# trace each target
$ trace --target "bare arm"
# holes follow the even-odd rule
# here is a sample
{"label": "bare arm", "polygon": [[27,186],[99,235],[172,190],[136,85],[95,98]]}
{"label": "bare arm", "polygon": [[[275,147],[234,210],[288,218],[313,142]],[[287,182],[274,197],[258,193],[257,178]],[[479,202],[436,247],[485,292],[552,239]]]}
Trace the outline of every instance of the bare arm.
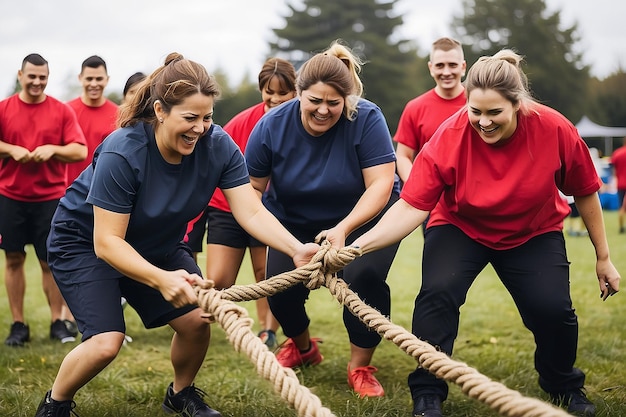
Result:
{"label": "bare arm", "polygon": [[[222,190],[228,202],[234,217],[244,230],[260,241],[290,256],[298,267],[306,264],[319,249],[318,245],[311,243],[303,244],[294,237],[263,205],[259,196],[266,187],[260,185],[261,189],[256,189],[249,183],[236,187]],[[259,184],[267,181],[251,177],[252,183]]]}
{"label": "bare arm", "polygon": [[31,154],[29,150],[23,147],[16,145],[10,144],[0,140],[0,159],[11,158],[18,162],[23,163],[29,162],[31,159]]}
{"label": "bare arm", "polygon": [[125,240],[130,215],[111,212],[94,206],[94,248],[96,255],[121,273],[137,281],[145,284],[160,291],[164,298],[177,307],[197,303],[197,298],[191,284],[198,283],[201,279],[197,274],[191,274],[184,270],[166,271],[157,267],[146,260]]}
{"label": "bare arm", "polygon": [[54,158],[63,162],[76,162],[84,160],[87,156],[87,148],[85,145],[77,143],[72,143],[65,145],[55,145],[49,144],[40,146],[34,149],[31,153],[31,159],[36,162],[45,162],[52,158]]}
{"label": "bare arm", "polygon": [[400,178],[403,182],[407,182],[416,154],[415,150],[401,143],[397,143],[396,151],[397,161],[397,171]]}
{"label": "bare arm", "polygon": [[429,212],[417,209],[410,205],[404,200],[400,199],[386,212],[374,227],[354,241],[353,245],[361,248],[365,254],[383,248],[400,241],[421,225],[427,218]]}
{"label": "bare arm", "polygon": [[325,238],[331,243],[333,247],[339,248],[345,246],[345,239],[352,232],[378,215],[388,202],[392,191],[395,177],[395,162],[390,162],[383,164],[374,166],[362,170],[362,173],[365,185],[365,191],[347,216],[331,229],[322,232],[315,238],[318,241]]}
{"label": "bare arm", "polygon": [[597,261],[596,262],[596,272],[603,300],[619,291],[619,287],[620,277],[619,273],[611,262],[608,244],[605,231],[602,209],[597,193],[581,197],[574,197],[575,203],[583,221],[589,233],[590,239],[595,249]]}

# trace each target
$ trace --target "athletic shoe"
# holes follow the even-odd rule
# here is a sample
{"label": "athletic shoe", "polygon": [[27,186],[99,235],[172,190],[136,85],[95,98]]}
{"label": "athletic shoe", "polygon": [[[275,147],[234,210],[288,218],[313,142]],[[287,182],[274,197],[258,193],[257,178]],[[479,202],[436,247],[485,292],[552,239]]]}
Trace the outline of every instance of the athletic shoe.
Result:
{"label": "athletic shoe", "polygon": [[348,363],[348,384],[361,398],[366,397],[380,397],[384,396],[384,389],[380,383],[373,374],[378,370],[373,366],[368,366],[358,367],[351,370]]}
{"label": "athletic shoe", "polygon": [[323,357],[319,350],[317,343],[322,341],[319,339],[310,339],[310,346],[309,350],[305,352],[301,352],[290,337],[280,348],[276,356],[277,361],[284,367],[293,368],[301,366],[316,365],[323,361]]}
{"label": "athletic shoe", "polygon": [[71,320],[65,319],[63,321],[66,326],[67,329],[70,334],[75,337],[78,335],[78,328],[76,322]]}
{"label": "athletic shoe", "polygon": [[441,401],[438,395],[431,394],[428,394],[417,397],[414,401],[413,417],[443,417],[441,406]]}
{"label": "athletic shoe", "polygon": [[172,414],[177,413],[184,417],[222,417],[221,413],[211,408],[204,402],[203,397],[206,396],[206,393],[193,385],[186,387],[178,393],[174,395],[173,386],[173,382],[168,387],[162,407],[165,412]]}
{"label": "athletic shoe", "polygon": [[30,338],[29,326],[21,322],[14,322],[11,326],[9,336],[5,340],[5,345],[15,347],[19,347],[24,346],[25,342],[29,342]]}
{"label": "athletic shoe", "polygon": [[595,416],[596,408],[594,404],[587,398],[583,389],[571,389],[562,393],[550,394],[552,403],[558,406],[564,407],[567,406],[567,412],[575,416],[590,417]]}
{"label": "athletic shoe", "polygon": [[40,404],[36,412],[35,417],[69,417],[72,415],[79,417],[73,410],[76,406],[75,402],[71,400],[65,401],[56,401],[51,398],[51,391],[48,391],[43,399]]}
{"label": "athletic shoe", "polygon": [[262,331],[258,333],[258,336],[261,340],[268,348],[271,351],[275,350],[278,346],[278,344],[275,332],[272,330],[268,329]]}
{"label": "athletic shoe", "polygon": [[58,319],[51,324],[50,329],[50,338],[59,340],[63,343],[73,342],[76,340],[74,335],[69,331],[65,324],[63,320]]}

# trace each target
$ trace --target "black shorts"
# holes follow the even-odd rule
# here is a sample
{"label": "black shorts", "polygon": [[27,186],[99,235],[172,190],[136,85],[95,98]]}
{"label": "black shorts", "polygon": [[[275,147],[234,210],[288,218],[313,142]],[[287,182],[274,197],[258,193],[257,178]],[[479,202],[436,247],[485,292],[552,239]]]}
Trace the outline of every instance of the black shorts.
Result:
{"label": "black shorts", "polygon": [[33,244],[37,256],[39,260],[46,261],[47,257],[46,239],[50,230],[51,221],[59,201],[59,199],[41,202],[24,202],[11,199],[5,196],[0,195],[0,248],[8,252],[25,252],[25,246],[28,244]]}
{"label": "black shorts", "polygon": [[216,244],[235,248],[262,247],[266,245],[248,234],[237,222],[231,212],[227,212],[213,207],[208,207],[207,243],[212,244]]}
{"label": "black shorts", "polygon": [[[112,268],[103,268],[101,263],[85,263],[92,266],[70,271],[58,270],[53,267],[52,271],[59,288],[77,322],[83,341],[97,334],[113,331],[124,333],[126,329],[120,297],[124,297],[137,312],[146,328],[160,327],[198,307],[195,304],[177,308],[165,299],[158,290],[120,274],[115,279],[111,276]],[[190,273],[201,275],[201,271],[193,259],[188,248],[182,245],[169,256],[166,262],[157,266],[167,270],[183,269]]]}

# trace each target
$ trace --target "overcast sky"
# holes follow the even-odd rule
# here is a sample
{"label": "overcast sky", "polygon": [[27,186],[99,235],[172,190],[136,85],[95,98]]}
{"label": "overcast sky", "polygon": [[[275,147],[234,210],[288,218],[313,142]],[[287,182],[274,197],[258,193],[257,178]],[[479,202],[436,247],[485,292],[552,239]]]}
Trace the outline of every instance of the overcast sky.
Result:
{"label": "overcast sky", "polygon": [[[0,98],[6,97],[12,90],[22,59],[29,53],[38,52],[50,62],[50,80],[46,93],[65,100],[66,84],[77,84],[76,79],[82,60],[95,53],[107,61],[110,77],[108,91],[120,91],[128,77],[136,71],[150,72],[161,64],[169,52],[176,51],[206,66],[210,73],[218,68],[228,73],[231,83],[238,84],[244,76],[255,77],[268,51],[266,44],[272,34],[271,29],[283,26],[287,0],[109,0],[98,2],[79,0],[32,0],[25,5],[18,0],[1,0],[0,5]],[[585,62],[591,65],[593,75],[603,78],[620,68],[626,68],[626,31],[623,26],[626,13],[626,2],[620,0],[545,0],[549,11],[561,10],[564,23],[568,25],[578,21],[582,42],[577,46],[584,52]],[[397,10],[403,13],[405,24],[399,30],[400,36],[415,40],[422,51],[427,51],[433,39],[450,34],[449,27],[453,14],[461,12],[461,0],[399,0]]]}

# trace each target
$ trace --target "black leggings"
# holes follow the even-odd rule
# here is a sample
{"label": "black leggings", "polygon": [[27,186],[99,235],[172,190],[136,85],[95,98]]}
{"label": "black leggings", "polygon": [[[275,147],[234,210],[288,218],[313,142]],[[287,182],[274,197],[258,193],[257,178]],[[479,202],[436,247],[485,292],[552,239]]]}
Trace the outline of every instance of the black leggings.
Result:
{"label": "black leggings", "polygon": [[[580,370],[573,367],[576,357],[578,334],[577,317],[572,306],[569,282],[569,267],[563,234],[559,232],[549,232],[535,237],[518,247],[507,250],[494,250],[475,242],[454,225],[432,227],[426,230],[422,269],[422,286],[415,302],[413,318],[413,333],[451,355],[459,324],[459,309],[464,304],[468,290],[479,273],[490,263],[513,298],[525,326],[533,333],[536,345],[535,356],[535,367],[539,375],[539,384],[545,391],[554,393],[583,386],[585,376]],[[407,378],[413,398],[426,394],[436,394],[445,400],[448,392],[447,384],[420,367]]]}
{"label": "black leggings", "polygon": [[[376,309],[385,316],[389,316],[391,311],[390,290],[386,282],[387,275],[399,246],[399,243],[357,258],[342,270],[338,274],[363,301]],[[282,327],[284,334],[288,337],[294,337],[302,333],[308,328],[310,321],[304,306],[310,291],[302,284],[298,284],[280,293],[267,298],[272,312]],[[382,339],[376,332],[370,330],[344,306],[343,319],[351,343],[362,348],[372,348],[377,346]],[[269,248],[268,252],[266,273],[268,278],[295,268],[292,259],[286,255],[273,249]],[[382,212],[378,217],[355,231],[346,240],[347,246],[365,232],[373,227],[382,215]],[[299,239],[304,242],[311,242],[321,230],[292,230],[290,231]],[[383,213],[397,200],[398,196],[394,194],[385,208]]]}

